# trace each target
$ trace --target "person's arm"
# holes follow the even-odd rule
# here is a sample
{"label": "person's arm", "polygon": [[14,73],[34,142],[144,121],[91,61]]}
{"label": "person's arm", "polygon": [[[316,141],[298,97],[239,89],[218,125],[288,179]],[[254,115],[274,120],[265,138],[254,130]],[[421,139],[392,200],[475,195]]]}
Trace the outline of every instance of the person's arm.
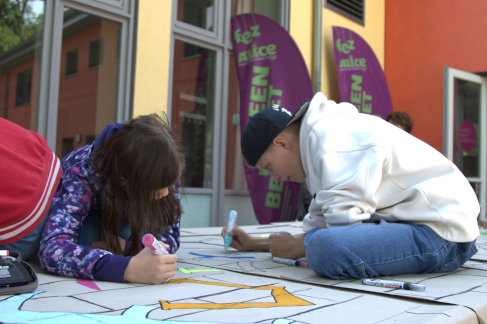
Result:
{"label": "person's arm", "polygon": [[[240,251],[256,251],[271,252],[272,256],[291,259],[297,259],[305,256],[305,252],[303,243],[304,241],[305,233],[292,235],[290,233],[284,232],[280,234],[272,234],[268,237],[260,237],[252,236],[245,232],[242,228],[235,226],[235,228],[227,233],[233,237],[230,246]],[[223,228],[221,234],[224,238],[226,228]]]}
{"label": "person's arm", "polygon": [[40,243],[39,258],[40,264],[45,272],[62,276],[89,279],[94,279],[93,274],[94,267],[97,261],[111,253],[107,251],[89,246],[80,246],[76,244],[79,230],[88,213],[97,201],[96,188],[86,179],[93,179],[97,176],[94,170],[85,163],[81,163],[73,157],[73,165],[69,160],[63,162],[63,177],[52,202]]}
{"label": "person's arm", "polygon": [[[268,244],[270,239],[267,237],[258,237],[252,236],[247,233],[242,229],[236,225],[233,229],[227,233],[233,237],[232,241],[229,246],[234,248],[240,251],[261,251],[268,252],[269,248]],[[226,228],[225,226],[222,230],[221,235],[223,237],[225,236]]]}
{"label": "person's arm", "polygon": [[277,257],[296,260],[300,258],[305,257],[304,240],[306,233],[292,235],[286,232],[279,234],[271,234],[269,237],[269,250],[273,257]]}

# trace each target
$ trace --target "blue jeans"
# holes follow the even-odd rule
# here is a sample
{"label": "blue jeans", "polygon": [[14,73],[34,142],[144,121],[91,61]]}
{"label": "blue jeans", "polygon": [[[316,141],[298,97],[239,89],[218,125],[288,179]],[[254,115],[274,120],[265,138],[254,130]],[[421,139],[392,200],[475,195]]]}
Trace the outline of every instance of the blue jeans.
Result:
{"label": "blue jeans", "polygon": [[458,268],[471,258],[477,251],[475,241],[467,243],[455,243],[444,240],[426,225],[421,225],[404,222],[392,223],[381,220],[380,223],[365,223],[342,227],[333,227],[326,229],[314,229],[306,233],[304,244],[307,262],[316,274],[333,279],[370,278],[377,276],[386,276],[413,273],[428,273],[452,271]]}
{"label": "blue jeans", "polygon": [[39,225],[30,233],[25,236],[19,240],[15,242],[5,245],[0,245],[0,250],[6,250],[18,252],[23,260],[26,261],[30,260],[37,256],[39,249],[40,245],[40,241],[47,218],[47,214]]}

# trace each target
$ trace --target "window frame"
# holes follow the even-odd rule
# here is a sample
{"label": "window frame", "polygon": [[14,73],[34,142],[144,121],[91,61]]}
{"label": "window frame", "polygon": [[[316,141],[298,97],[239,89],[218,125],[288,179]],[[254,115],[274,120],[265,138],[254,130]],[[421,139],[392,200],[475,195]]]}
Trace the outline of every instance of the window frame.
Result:
{"label": "window frame", "polygon": [[[67,52],[66,55],[66,66],[65,77],[76,75],[78,70],[78,48],[76,48],[72,50]],[[76,53],[76,58],[75,67],[73,71],[69,70],[70,60],[69,58],[71,53]]]}
{"label": "window frame", "polygon": [[[32,83],[33,70],[31,67],[17,73],[16,80],[16,88],[15,103],[14,107],[22,106],[30,103],[31,99]],[[22,84],[19,84],[19,77],[22,77],[27,76],[23,81],[22,79]],[[24,93],[20,94],[21,99],[19,100],[19,90]],[[27,80],[28,77],[28,82]]]}
{"label": "window frame", "polygon": [[[203,29],[177,20],[177,12],[178,0],[173,0],[172,5],[173,10],[172,15],[169,70],[167,112],[169,120],[171,120],[173,95],[174,53],[174,45],[176,40],[217,51],[216,59],[218,63],[216,67],[216,77],[214,93],[215,98],[213,136],[212,184],[212,188],[185,188],[185,193],[194,197],[195,201],[209,196],[211,200],[210,207],[210,226],[219,226],[226,222],[224,199],[229,195],[246,197],[250,199],[248,190],[225,190],[225,162],[226,138],[228,107],[228,75],[230,63],[229,57],[233,47],[230,39],[231,19],[231,0],[215,0],[215,28],[213,33]],[[281,24],[285,29],[289,31],[289,0],[281,0],[280,16]]]}
{"label": "window frame", "polygon": [[346,18],[355,22],[363,26],[365,26],[365,18],[366,0],[360,0],[358,1],[363,1],[362,7],[362,19],[359,18],[353,15],[342,9],[338,6],[332,3],[330,3],[330,1],[334,1],[336,2],[340,1],[353,2],[357,0],[325,0],[324,7],[332,11],[341,15]]}

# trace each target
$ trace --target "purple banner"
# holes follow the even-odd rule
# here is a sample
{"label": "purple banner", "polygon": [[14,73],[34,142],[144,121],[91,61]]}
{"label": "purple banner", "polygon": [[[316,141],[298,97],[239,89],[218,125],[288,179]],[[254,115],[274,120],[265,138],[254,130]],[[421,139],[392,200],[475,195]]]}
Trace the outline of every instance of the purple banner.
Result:
{"label": "purple banner", "polygon": [[[294,41],[286,30],[275,21],[265,16],[257,14],[245,14],[232,17],[232,24],[231,28],[233,48],[239,85],[240,101],[240,125],[242,131],[249,118],[260,110],[273,104],[278,104],[293,113],[306,101],[311,100],[313,93],[312,83],[307,68],[300,52]],[[244,165],[246,178],[256,217],[261,224],[291,220],[296,210],[299,194],[299,184],[291,182],[274,182],[267,172],[249,168]]]}
{"label": "purple banner", "polygon": [[387,82],[383,71],[375,54],[366,41],[354,32],[346,28],[333,26],[334,49],[340,97],[341,102],[349,102],[355,105],[361,113],[366,113],[376,115],[385,118],[387,114],[393,110],[392,103]]}

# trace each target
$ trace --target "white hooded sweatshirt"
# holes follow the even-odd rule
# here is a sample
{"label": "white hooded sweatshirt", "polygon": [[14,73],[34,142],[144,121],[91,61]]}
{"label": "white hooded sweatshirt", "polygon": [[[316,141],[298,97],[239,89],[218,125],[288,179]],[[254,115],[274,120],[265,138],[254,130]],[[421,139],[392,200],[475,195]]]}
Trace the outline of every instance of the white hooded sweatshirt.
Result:
{"label": "white hooded sweatshirt", "polygon": [[369,220],[404,221],[427,225],[445,240],[453,242],[472,242],[479,234],[477,219],[480,209],[478,200],[469,182],[453,163],[432,147],[406,132],[376,116],[358,113],[356,107],[348,103],[336,103],[326,98],[322,93],[317,93],[313,98],[307,111],[301,121],[300,136],[301,157],[311,195],[315,195],[303,223],[305,233],[315,227],[349,225]]}

